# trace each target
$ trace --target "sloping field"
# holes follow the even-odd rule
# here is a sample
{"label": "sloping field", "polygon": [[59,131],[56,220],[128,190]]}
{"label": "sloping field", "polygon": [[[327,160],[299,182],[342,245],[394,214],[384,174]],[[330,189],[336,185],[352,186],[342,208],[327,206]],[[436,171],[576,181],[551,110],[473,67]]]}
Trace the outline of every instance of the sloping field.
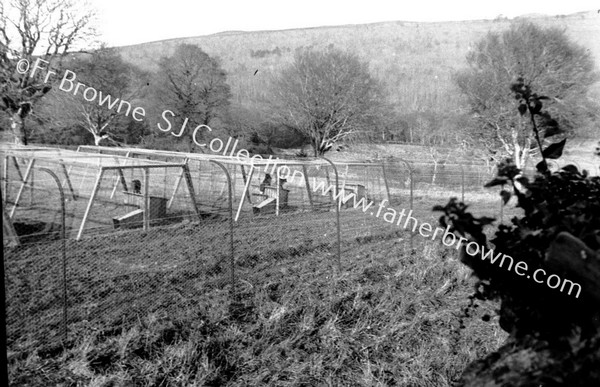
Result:
{"label": "sloping field", "polygon": [[[68,334],[64,350],[60,344],[62,332],[62,259],[61,241],[48,241],[5,250],[6,264],[9,366],[11,385],[88,385],[92,386],[227,385],[380,385],[449,386],[469,361],[498,347],[505,337],[494,322],[483,323],[481,316],[492,313],[493,305],[484,304],[472,311],[473,316],[460,320],[472,285],[467,272],[456,260],[457,252],[415,235],[414,250],[410,249],[409,234],[374,217],[367,217],[354,210],[342,211],[342,260],[336,261],[335,217],[333,212],[294,214],[277,217],[260,217],[236,226],[234,241],[235,290],[232,286],[228,222],[216,220],[84,238],[80,242],[68,241],[66,259],[68,310]],[[431,221],[431,201],[415,205],[423,221]]]}

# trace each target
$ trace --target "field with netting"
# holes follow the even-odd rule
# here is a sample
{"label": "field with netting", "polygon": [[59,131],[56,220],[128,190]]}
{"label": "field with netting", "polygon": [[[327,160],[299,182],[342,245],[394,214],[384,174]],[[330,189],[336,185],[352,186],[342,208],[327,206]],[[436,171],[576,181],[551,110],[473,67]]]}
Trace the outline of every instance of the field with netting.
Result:
{"label": "field with netting", "polygon": [[[479,189],[490,173],[484,169],[460,165],[436,166],[390,159],[381,163],[319,160],[282,160],[288,179],[268,181],[266,164],[249,165],[226,158],[213,158],[206,155],[96,148],[96,153],[45,148],[7,149],[3,160],[5,213],[21,245],[5,247],[6,316],[10,381],[15,385],[88,385],[92,386],[229,385],[451,385],[471,360],[498,347],[505,337],[493,321],[485,324],[480,318],[492,314],[495,305],[481,304],[475,315],[464,315],[473,282],[465,268],[457,261],[458,251],[442,245],[440,240],[409,232],[412,224],[395,220],[397,213],[436,226],[439,215],[431,209],[454,196],[473,204],[473,213],[507,219],[497,194]],[[332,186],[365,201],[339,204]],[[65,199],[66,239],[61,239],[61,201]]]}
{"label": "field with netting", "polygon": [[[496,348],[505,337],[493,322],[483,323],[480,318],[495,306],[483,305],[479,314],[465,319],[465,328],[460,330],[460,319],[472,284],[467,271],[456,260],[457,252],[415,234],[410,249],[410,233],[355,210],[341,211],[341,261],[336,260],[335,211],[260,217],[235,225],[233,274],[227,220],[215,219],[154,228],[147,231],[125,231],[104,235],[87,236],[78,241],[67,241],[65,268],[68,280],[67,339],[63,350],[63,262],[61,240],[29,244],[6,251],[7,306],[10,377],[15,385],[183,385],[349,385],[450,385],[470,360]],[[435,222],[431,200],[416,200],[414,209],[421,221]],[[491,212],[497,205],[491,202],[487,208]]]}

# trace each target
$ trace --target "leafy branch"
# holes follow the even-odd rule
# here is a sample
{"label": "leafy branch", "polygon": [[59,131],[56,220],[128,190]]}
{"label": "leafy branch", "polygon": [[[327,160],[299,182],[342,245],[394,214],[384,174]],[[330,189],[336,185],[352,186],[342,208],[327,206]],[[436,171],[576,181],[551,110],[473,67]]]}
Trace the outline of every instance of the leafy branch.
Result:
{"label": "leafy branch", "polygon": [[[546,96],[540,96],[532,92],[531,88],[522,77],[519,77],[515,83],[511,85],[511,89],[515,94],[515,99],[519,101],[518,109],[519,115],[524,116],[528,111],[536,141],[542,157],[542,161],[536,166],[537,170],[542,173],[548,173],[549,169],[548,164],[546,159],[556,159],[560,157],[566,143],[566,139],[552,144],[545,149],[543,149],[540,137],[540,130],[544,129],[544,138],[550,137],[561,133],[558,122],[551,117],[549,113],[542,111],[543,105],[542,100],[551,100]],[[539,116],[541,128],[536,122],[536,116]]]}
{"label": "leafy branch", "polygon": [[[543,140],[562,132],[557,123],[543,108],[543,101],[550,98],[537,95],[521,77],[511,87],[517,101],[517,111],[522,117],[529,113],[529,119],[542,160],[536,165],[537,172],[532,179],[525,176],[510,157],[498,164],[497,176],[484,187],[503,187],[500,193],[505,206],[514,194],[517,199],[516,207],[522,208],[522,215],[513,217],[510,224],[499,225],[493,238],[488,241],[497,252],[511,256],[516,261],[526,262],[530,272],[543,268],[548,273],[552,272],[547,257],[548,253],[560,234],[569,234],[593,251],[600,251],[600,218],[596,214],[600,213],[600,177],[591,177],[573,165],[568,165],[557,171],[550,172],[547,160],[561,157],[567,139],[552,143],[544,148]],[[590,321],[591,307],[580,307],[591,299],[578,300],[510,272],[477,257],[473,257],[463,252],[460,259],[471,268],[479,280],[473,297],[477,299],[499,299],[502,305],[499,313],[502,328],[511,333],[529,333],[554,332],[549,337],[560,336],[575,326],[584,326]],[[484,228],[495,220],[487,217],[476,217],[466,211],[467,206],[453,198],[444,206],[436,206],[433,210],[444,212],[439,221],[443,226],[450,225],[452,230],[483,246],[488,242]],[[548,319],[554,322],[553,326],[543,325]],[[565,260],[564,267],[574,267]],[[509,185],[513,190],[503,189]]]}

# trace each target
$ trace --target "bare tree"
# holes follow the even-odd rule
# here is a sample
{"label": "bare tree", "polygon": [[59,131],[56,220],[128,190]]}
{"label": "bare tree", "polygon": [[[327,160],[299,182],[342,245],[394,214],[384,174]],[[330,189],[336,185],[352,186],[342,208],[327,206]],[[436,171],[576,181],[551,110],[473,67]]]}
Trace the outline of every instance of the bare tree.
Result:
{"label": "bare tree", "polygon": [[325,51],[300,50],[296,53],[294,62],[280,74],[273,84],[273,112],[281,123],[302,133],[310,138],[315,157],[322,155],[337,142],[365,130],[375,122],[382,99],[380,84],[369,74],[368,63],[363,62],[355,55],[331,48]]}
{"label": "bare tree", "polygon": [[186,133],[190,150],[195,149],[192,133],[198,125],[210,125],[213,120],[225,118],[229,107],[231,96],[230,88],[226,81],[226,74],[217,59],[209,56],[199,46],[188,44],[182,44],[177,47],[173,57],[162,57],[159,63],[159,81],[155,90],[156,97],[163,106],[169,106],[171,114],[163,114],[160,124],[162,128],[170,128],[175,124],[172,134],[179,137]]}
{"label": "bare tree", "polygon": [[442,167],[445,165],[452,151],[449,149],[447,149],[445,155],[440,149],[440,148],[433,145],[428,146],[429,155],[434,165],[431,182],[432,186],[435,184],[439,166],[442,165]]}
{"label": "bare tree", "polygon": [[25,120],[37,102],[51,90],[52,80],[49,76],[50,68],[57,75],[60,71],[63,57],[83,39],[91,37],[93,33],[91,22],[94,14],[85,3],[68,0],[14,0],[0,3],[0,89],[1,95],[0,108],[8,114],[12,131],[18,144],[27,144],[28,135],[25,126]]}
{"label": "bare tree", "polygon": [[516,22],[507,30],[501,33],[490,33],[479,41],[467,57],[469,68],[459,73],[456,79],[458,86],[467,98],[476,122],[471,131],[471,137],[479,139],[479,143],[495,154],[497,158],[511,157],[519,168],[523,168],[531,152],[535,150],[533,132],[527,129],[528,119],[519,115],[516,109],[515,95],[509,87],[521,77],[533,90],[550,99],[552,103],[546,105],[549,115],[541,117],[539,124],[545,130],[544,135],[548,137],[557,133],[558,127],[569,133],[592,121],[597,107],[587,96],[588,89],[598,78],[592,57],[586,49],[569,40],[565,31],[557,28],[540,27],[530,22]]}
{"label": "bare tree", "polygon": [[[39,107],[40,113],[37,115],[51,127],[68,127],[77,126],[83,128],[93,136],[95,145],[99,145],[104,141],[115,143],[123,142],[127,136],[126,129],[132,118],[122,111],[127,109],[127,105],[142,95],[146,88],[147,82],[147,75],[131,65],[124,62],[116,49],[103,47],[87,55],[81,55],[77,58],[69,62],[69,68],[77,74],[77,79],[86,85],[90,85],[97,90],[98,96],[95,100],[89,101],[82,97],[60,91],[53,91]],[[123,103],[126,109],[118,109]]]}

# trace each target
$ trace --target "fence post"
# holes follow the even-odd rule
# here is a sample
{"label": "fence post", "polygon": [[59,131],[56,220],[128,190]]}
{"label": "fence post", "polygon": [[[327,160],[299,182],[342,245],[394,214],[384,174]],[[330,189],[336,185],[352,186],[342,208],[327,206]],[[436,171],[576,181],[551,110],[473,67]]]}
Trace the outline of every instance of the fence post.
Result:
{"label": "fence post", "polygon": [[55,181],[57,185],[60,196],[61,206],[61,229],[62,251],[62,255],[63,265],[62,269],[63,279],[63,346],[67,340],[67,315],[68,311],[67,296],[67,276],[66,269],[67,265],[66,258],[66,220],[65,199],[62,185],[59,179],[55,173],[49,169],[45,168],[39,168],[39,170],[48,173]]}
{"label": "fence post", "polygon": [[148,168],[144,168],[144,183],[143,206],[143,230],[148,232],[150,225],[150,206],[149,189],[150,185],[149,184],[149,180],[150,176]]}
{"label": "fence post", "polygon": [[[412,168],[409,169],[410,183],[410,209],[411,213],[413,211],[414,203],[414,174]],[[415,232],[411,231],[410,243],[411,255],[414,249],[413,242],[414,233]]]}
{"label": "fence post", "polygon": [[3,186],[4,186],[2,194],[2,199],[6,202],[8,202],[8,179],[9,169],[8,164],[10,160],[8,155],[4,157],[3,174]]}
{"label": "fence post", "polygon": [[382,162],[381,165],[383,176],[386,192],[388,203],[389,201],[391,205],[391,200],[389,186],[388,184],[386,170],[384,162]]}
{"label": "fence post", "polygon": [[280,186],[280,175],[279,170],[280,172],[280,167],[277,167],[276,174],[275,172],[276,178],[276,190],[275,211],[275,215],[278,216],[280,215],[280,211],[279,211],[281,203],[280,202],[281,187]]}
{"label": "fence post", "polygon": [[77,200],[77,196],[74,190],[69,176],[69,172],[63,163],[61,166],[66,178],[66,182],[71,193],[73,200]]}
{"label": "fence post", "polygon": [[234,248],[234,238],[233,203],[232,189],[231,178],[228,169],[224,165],[217,161],[213,160],[208,161],[220,167],[225,173],[227,179],[228,189],[228,199],[230,218],[230,263],[231,285],[231,295],[234,300],[236,299],[235,282],[235,271]]}
{"label": "fence post", "polygon": [[[405,164],[408,170],[409,174],[409,195],[410,211],[414,210],[413,209],[414,197],[414,176],[413,169],[411,165],[408,161],[401,158],[398,158],[401,162]],[[413,240],[414,234],[415,233],[411,232],[410,242],[410,246],[411,252],[412,254],[413,246]]]}
{"label": "fence post", "polygon": [[199,219],[201,219],[201,214],[200,210],[196,201],[196,196],[192,178],[188,162],[181,165],[183,173],[183,177],[185,178],[186,184],[194,210]]}
{"label": "fence post", "polygon": [[29,187],[30,195],[30,206],[33,206],[34,202],[34,169],[32,169],[30,179],[31,179],[31,183]]}
{"label": "fence post", "polygon": [[302,167],[303,171],[303,175],[309,201],[311,208],[311,210],[314,210],[314,205],[313,198],[311,192],[306,165],[303,164]]}
{"label": "fence post", "polygon": [[[186,172],[184,168],[182,168],[182,170],[176,180],[173,191],[169,200],[166,207],[169,210],[174,200],[182,179],[184,178],[185,172]],[[188,164],[189,160],[190,159],[186,157],[183,162],[183,164]]]}
{"label": "fence post", "polygon": [[[336,212],[337,230],[337,259],[338,273],[341,273],[341,237],[340,214],[340,209],[338,203],[335,203]],[[340,197],[337,192],[339,183],[339,178],[337,169],[334,163],[330,160],[322,156],[320,157],[327,162],[332,166],[335,173],[335,180],[334,197],[338,197],[338,201]]]}

